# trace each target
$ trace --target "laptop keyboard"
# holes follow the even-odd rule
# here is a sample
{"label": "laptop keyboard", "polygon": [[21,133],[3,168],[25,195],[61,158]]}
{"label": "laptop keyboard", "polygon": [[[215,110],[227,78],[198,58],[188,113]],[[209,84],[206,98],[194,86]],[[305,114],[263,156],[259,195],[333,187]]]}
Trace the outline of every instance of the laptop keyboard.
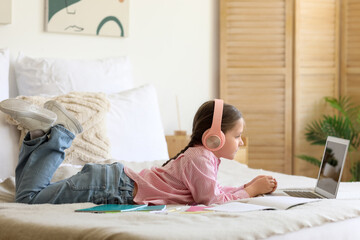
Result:
{"label": "laptop keyboard", "polygon": [[283,191],[287,194],[294,197],[311,198],[322,198],[322,197],[312,192],[300,191]]}

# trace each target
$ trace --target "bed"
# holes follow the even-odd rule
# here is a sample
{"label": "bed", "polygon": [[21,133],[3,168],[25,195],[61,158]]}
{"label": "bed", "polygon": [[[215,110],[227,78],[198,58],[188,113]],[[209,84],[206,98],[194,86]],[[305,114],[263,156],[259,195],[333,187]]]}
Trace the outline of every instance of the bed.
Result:
{"label": "bed", "polygon": [[[323,200],[300,205],[287,210],[275,210],[239,212],[185,212],[191,206],[181,205],[168,205],[165,212],[127,212],[107,214],[79,213],[74,210],[94,206],[92,203],[84,203],[53,205],[49,204],[33,205],[14,203],[15,182],[13,174],[20,141],[25,132],[13,121],[3,114],[0,114],[0,136],[4,147],[1,152],[0,199],[0,239],[193,239],[306,239],[310,238],[347,239],[360,239],[360,183],[343,182],[340,186],[338,199]],[[131,69],[127,58],[103,59],[98,61],[37,58],[20,55],[14,63],[9,63],[9,50],[0,50],[1,86],[8,86],[9,79],[8,72],[9,65],[13,65],[15,78],[10,81],[16,81],[18,96],[40,105],[50,97],[61,102],[79,118],[84,127],[84,134],[77,139],[67,153],[67,157],[53,177],[53,182],[75,174],[86,162],[109,163],[118,160],[136,171],[153,166],[160,166],[168,157],[166,143],[157,101],[156,88],[150,84],[134,87],[131,78]],[[315,184],[316,179],[300,176],[294,176],[257,169],[252,169],[241,163],[222,158],[218,178],[222,185],[237,186],[246,183],[259,174],[268,174],[278,178],[278,189],[293,188],[312,188]],[[143,137],[138,139],[136,131],[141,131]],[[6,90],[0,98],[8,98]],[[146,125],[138,119],[147,118]]]}

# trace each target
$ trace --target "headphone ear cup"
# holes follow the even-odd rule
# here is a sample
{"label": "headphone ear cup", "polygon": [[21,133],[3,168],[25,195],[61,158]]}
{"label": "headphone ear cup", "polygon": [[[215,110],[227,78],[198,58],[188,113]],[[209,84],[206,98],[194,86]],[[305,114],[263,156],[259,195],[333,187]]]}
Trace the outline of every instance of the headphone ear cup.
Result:
{"label": "headphone ear cup", "polygon": [[208,149],[207,143],[206,140],[207,136],[208,138],[208,134],[210,130],[211,129],[209,129],[205,131],[202,136],[202,143],[204,147]]}
{"label": "headphone ear cup", "polygon": [[223,147],[226,141],[225,136],[225,135],[221,130],[220,132],[220,136],[221,142],[219,148],[219,149]]}
{"label": "headphone ear cup", "polygon": [[202,142],[204,147],[211,151],[216,151],[220,149],[224,146],[225,142],[225,136],[223,132],[221,131],[217,133],[211,132],[210,130],[212,129],[207,129],[203,134],[202,138]]}

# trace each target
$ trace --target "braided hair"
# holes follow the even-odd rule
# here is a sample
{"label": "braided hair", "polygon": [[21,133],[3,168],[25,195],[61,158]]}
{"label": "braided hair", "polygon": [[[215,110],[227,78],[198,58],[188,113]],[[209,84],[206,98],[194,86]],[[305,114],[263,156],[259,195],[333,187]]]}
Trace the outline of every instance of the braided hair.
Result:
{"label": "braided hair", "polygon": [[[206,102],[202,104],[196,113],[193,120],[192,132],[191,136],[190,141],[187,146],[176,155],[164,163],[162,166],[164,166],[173,160],[186,151],[189,147],[193,147],[197,145],[202,145],[202,136],[205,131],[211,127],[213,118],[215,100],[211,100]],[[241,112],[235,107],[229,104],[224,103],[223,110],[221,129],[224,133],[233,128],[238,120],[242,118]]]}

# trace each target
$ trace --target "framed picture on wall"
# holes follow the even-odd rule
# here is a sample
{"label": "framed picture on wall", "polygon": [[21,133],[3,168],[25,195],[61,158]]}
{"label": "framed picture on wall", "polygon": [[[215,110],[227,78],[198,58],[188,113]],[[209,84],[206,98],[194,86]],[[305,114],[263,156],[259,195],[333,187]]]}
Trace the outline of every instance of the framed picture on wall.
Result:
{"label": "framed picture on wall", "polygon": [[124,37],[128,36],[129,18],[129,0],[46,0],[45,10],[46,9],[45,31],[50,32],[79,34],[103,36]]}
{"label": "framed picture on wall", "polygon": [[0,0],[0,24],[10,24],[11,22],[12,4],[12,0]]}

